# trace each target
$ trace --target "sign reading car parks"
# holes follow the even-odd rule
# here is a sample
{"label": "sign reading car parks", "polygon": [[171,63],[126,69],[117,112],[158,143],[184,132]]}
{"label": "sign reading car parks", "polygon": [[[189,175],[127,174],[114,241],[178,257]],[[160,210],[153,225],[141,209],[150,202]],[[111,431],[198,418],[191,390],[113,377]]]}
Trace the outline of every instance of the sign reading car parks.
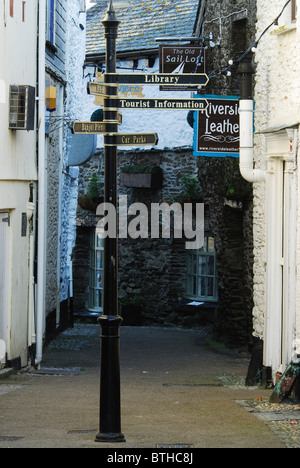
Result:
{"label": "sign reading car parks", "polygon": [[156,145],[158,142],[158,135],[155,133],[152,134],[151,133],[147,134],[121,134],[109,135],[110,138],[112,143],[111,144],[119,146],[124,146],[129,145],[127,146],[142,145]]}

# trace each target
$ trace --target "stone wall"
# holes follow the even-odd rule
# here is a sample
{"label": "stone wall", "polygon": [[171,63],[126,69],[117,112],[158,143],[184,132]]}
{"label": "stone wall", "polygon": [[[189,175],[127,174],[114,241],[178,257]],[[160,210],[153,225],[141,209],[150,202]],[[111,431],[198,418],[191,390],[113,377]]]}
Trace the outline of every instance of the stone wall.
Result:
{"label": "stone wall", "polygon": [[[137,304],[140,308],[134,323],[151,323],[187,326],[197,326],[214,323],[215,337],[229,345],[242,347],[251,343],[252,323],[252,195],[252,187],[241,179],[238,168],[238,159],[229,158],[194,158],[191,148],[182,148],[175,151],[168,150],[164,151],[157,150],[129,152],[119,151],[119,166],[138,163],[159,165],[163,170],[164,176],[162,189],[157,191],[119,187],[119,195],[127,195],[128,206],[135,202],[145,203],[149,208],[152,202],[160,203],[181,192],[181,174],[197,175],[203,190],[206,218],[206,229],[213,233],[216,243],[219,284],[219,301],[215,314],[215,305],[207,304],[203,307],[187,306],[190,301],[185,298],[186,280],[186,252],[184,239],[130,239],[122,239],[119,243],[119,297],[125,321],[128,308],[132,312]],[[88,270],[88,251],[90,228],[96,226],[97,221],[94,215],[79,208],[77,223],[77,241],[74,253],[74,310],[84,309],[87,300]],[[102,167],[103,155],[101,151],[96,157],[82,169],[82,178],[87,184],[86,173],[93,168]],[[228,189],[234,187],[235,199],[226,198]]]}
{"label": "stone wall", "polygon": [[214,236],[217,254],[218,275],[219,287],[219,299],[216,313],[215,336],[228,345],[244,345],[252,342],[251,336],[252,332],[252,287],[253,283],[252,276],[253,250],[252,221],[252,186],[241,178],[238,166],[238,160],[233,158],[199,158],[198,162],[200,183],[203,189],[204,201],[208,205],[210,214],[209,220],[210,224],[210,229]]}

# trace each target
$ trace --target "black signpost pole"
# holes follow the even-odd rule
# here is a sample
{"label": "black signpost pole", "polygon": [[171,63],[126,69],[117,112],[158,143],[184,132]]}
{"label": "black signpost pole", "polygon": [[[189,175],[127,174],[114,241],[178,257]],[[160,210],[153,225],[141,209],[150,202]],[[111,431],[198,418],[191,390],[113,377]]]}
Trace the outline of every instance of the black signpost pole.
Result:
{"label": "black signpost pole", "polygon": [[[120,327],[122,320],[118,313],[118,247],[116,234],[115,238],[107,236],[104,241],[104,283],[103,314],[98,320],[101,325],[101,366],[100,389],[100,430],[96,437],[96,442],[124,442],[125,438],[121,431],[120,370]],[[116,41],[119,23],[114,10],[112,0],[110,0],[108,9],[103,22],[106,40],[106,71],[105,82],[109,91],[109,97],[104,99],[104,123],[106,123],[108,133],[118,133],[118,109],[113,106],[114,99],[117,95],[116,77],[110,74],[116,73]],[[117,209],[117,146],[109,141],[109,135],[104,135],[105,181],[105,202],[114,205]]]}

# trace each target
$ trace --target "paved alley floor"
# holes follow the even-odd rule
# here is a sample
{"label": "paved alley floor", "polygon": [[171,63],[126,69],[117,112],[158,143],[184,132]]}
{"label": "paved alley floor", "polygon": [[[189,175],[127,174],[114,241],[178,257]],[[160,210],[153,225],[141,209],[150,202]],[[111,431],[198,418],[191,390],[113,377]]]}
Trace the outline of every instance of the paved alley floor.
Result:
{"label": "paved alley floor", "polygon": [[238,354],[230,351],[211,349],[205,345],[206,329],[191,330],[154,327],[121,327],[121,373],[122,429],[127,442],[112,444],[95,442],[95,437],[99,429],[100,353],[100,327],[96,324],[77,324],[56,338],[44,351],[43,360],[40,370],[29,368],[0,380],[0,448],[150,448],[154,449],[158,446],[187,445],[197,448],[300,448],[300,406],[270,405],[268,401],[271,391],[258,387],[245,387],[244,383],[247,372],[250,356]]}

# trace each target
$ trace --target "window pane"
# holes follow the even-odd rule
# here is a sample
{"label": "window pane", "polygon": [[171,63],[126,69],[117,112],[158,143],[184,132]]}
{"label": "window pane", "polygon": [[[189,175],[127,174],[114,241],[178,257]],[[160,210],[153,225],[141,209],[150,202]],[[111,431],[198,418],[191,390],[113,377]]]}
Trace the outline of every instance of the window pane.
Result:
{"label": "window pane", "polygon": [[198,274],[201,275],[206,275],[206,269],[207,271],[206,265],[207,261],[207,257],[203,257],[199,256],[198,261]]}
{"label": "window pane", "polygon": [[193,264],[192,271],[193,274],[197,274],[198,265],[197,264],[197,255],[193,255],[193,261],[192,259]]}
{"label": "window pane", "polygon": [[207,239],[208,245],[208,252],[213,253],[214,253],[215,249],[215,245],[214,238],[212,237],[208,237],[208,241]]}
{"label": "window pane", "polygon": [[102,272],[101,270],[97,270],[96,273],[96,287],[100,289],[102,288]]}
{"label": "window pane", "polygon": [[99,249],[96,253],[96,268],[101,268],[102,266],[102,251],[99,251]]}
{"label": "window pane", "polygon": [[192,292],[193,296],[196,296],[197,294],[197,288],[196,277],[193,277],[192,279],[192,283],[193,287]]}
{"label": "window pane", "polygon": [[187,270],[186,293],[187,297],[196,300],[217,300],[216,273],[216,267],[215,244],[213,236],[206,236],[205,238],[204,247],[198,250],[189,251],[187,254]]}
{"label": "window pane", "polygon": [[215,265],[215,260],[214,256],[210,256],[209,258],[208,256],[208,265],[207,274],[210,275],[214,275]]}
{"label": "window pane", "polygon": [[214,295],[214,278],[207,278],[207,282],[208,286],[207,291],[207,296],[213,297]]}
{"label": "window pane", "polygon": [[206,278],[204,277],[200,277],[198,280],[198,296],[206,296],[206,287],[205,289],[206,282]]}

